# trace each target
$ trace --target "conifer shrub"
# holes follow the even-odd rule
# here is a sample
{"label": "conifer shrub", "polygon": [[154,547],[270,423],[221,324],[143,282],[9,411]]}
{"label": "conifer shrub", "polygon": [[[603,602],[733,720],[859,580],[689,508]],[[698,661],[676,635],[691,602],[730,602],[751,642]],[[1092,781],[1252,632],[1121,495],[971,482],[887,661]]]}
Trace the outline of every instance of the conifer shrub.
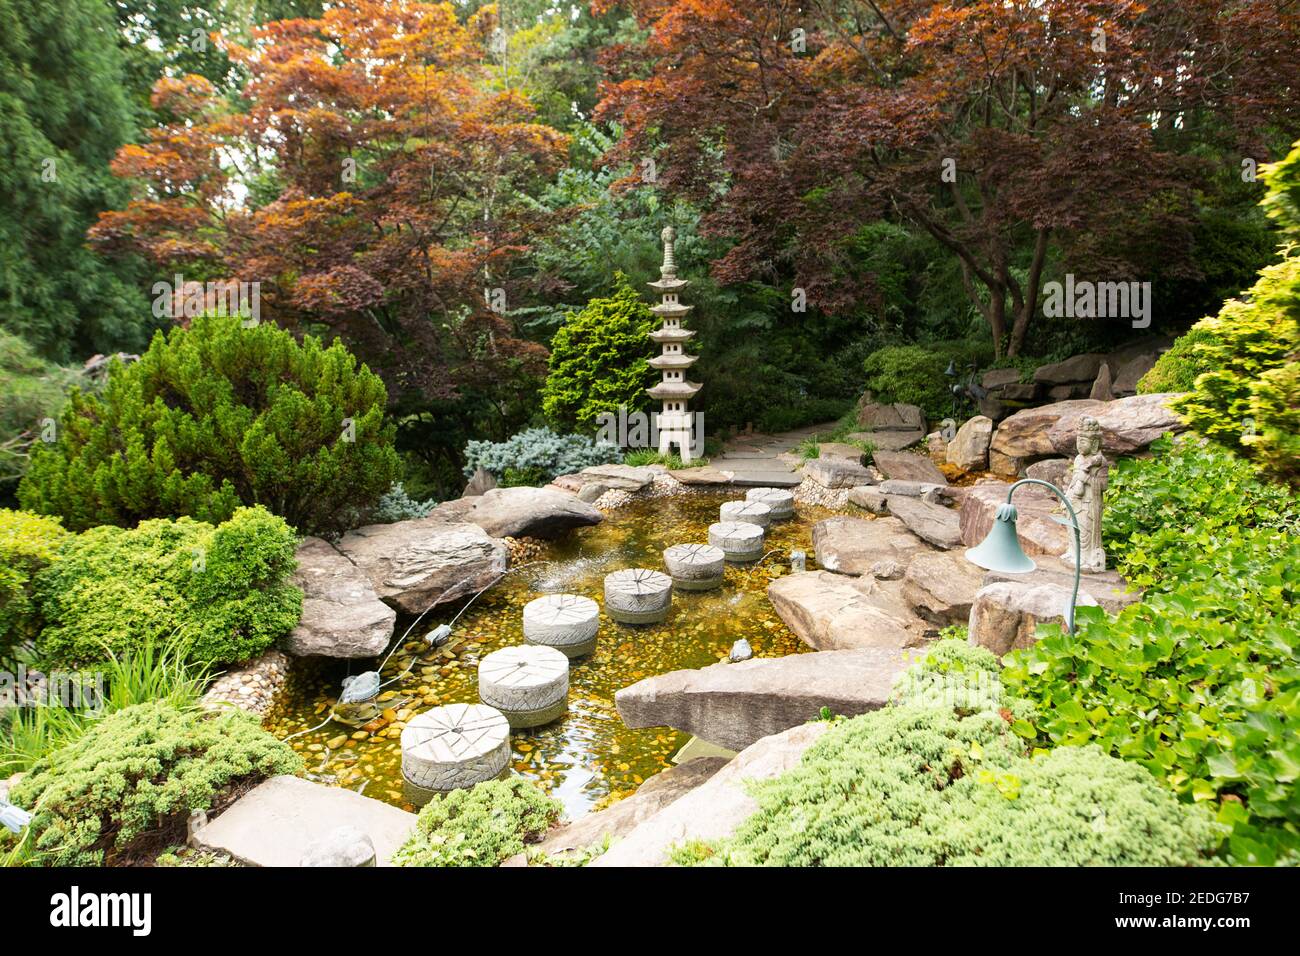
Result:
{"label": "conifer shrub", "polygon": [[0,661],[15,645],[35,638],[40,628],[39,607],[34,594],[34,577],[55,558],[59,547],[68,534],[56,519],[0,508]]}
{"label": "conifer shrub", "polygon": [[62,667],[85,667],[104,661],[109,651],[120,658],[150,644],[185,647],[186,658],[195,663],[214,664],[243,661],[263,652],[295,626],[301,616],[302,592],[287,579],[295,567],[295,537],[284,520],[258,507],[238,509],[228,521],[216,526],[188,518],[147,520],[131,530],[104,525],[66,540],[56,561],[36,575],[36,594],[46,626],[37,640],[37,652],[44,661]]}
{"label": "conifer shrub", "polygon": [[[230,789],[253,784],[270,775],[300,773],[302,762],[292,749],[261,729],[255,717],[234,709],[217,714],[194,709],[182,709],[161,701],[136,704],[90,724],[83,735],[36,762],[10,792],[10,800],[33,814],[25,847],[29,860],[55,866],[91,866],[130,861],[135,849],[155,834],[182,835],[189,812],[211,808]],[[0,853],[16,839],[0,829]]]}
{"label": "conifer shrub", "polygon": [[480,467],[497,477],[502,485],[542,485],[559,475],[573,473],[590,466],[620,462],[621,456],[618,447],[609,442],[591,439],[577,434],[559,434],[547,428],[532,428],[519,433],[502,442],[471,441],[466,445],[464,474],[468,479]]}
{"label": "conifer shrub", "polygon": [[1038,713],[1033,703],[1010,694],[1000,680],[998,662],[991,653],[956,639],[944,639],[903,675],[890,706],[837,723],[805,753],[799,765],[774,779],[756,783],[751,790],[760,808],[728,838],[714,843],[693,842],[675,850],[674,861],[689,865],[853,866],[978,866],[1187,865],[1207,860],[1224,832],[1202,809],[1183,806],[1142,767],[1108,756],[1096,747],[1067,747],[1030,754]]}
{"label": "conifer shrub", "polygon": [[345,516],[373,503],[391,486],[399,471],[392,424],[384,421],[386,393],[382,382],[337,342],[327,348],[310,335],[300,344],[286,332],[268,324],[245,328],[238,317],[202,316],[189,327],[158,334],[138,363],[114,367],[101,397],[74,391],[59,421],[57,442],[36,449],[18,495],[27,510],[62,517],[70,531],[106,524],[129,527],[145,519],[187,516],[217,524],[229,518],[240,505],[262,504],[305,534],[338,531]]}
{"label": "conifer shrub", "polygon": [[569,313],[553,338],[547,379],[543,391],[543,411],[552,424],[563,428],[594,432],[600,413],[617,411],[621,405],[633,411],[647,408],[649,399],[644,390],[654,384],[655,377],[647,361],[654,350],[648,335],[657,326],[652,312],[622,272],[616,274],[616,289],[610,297],[591,299],[582,311]]}
{"label": "conifer shrub", "polygon": [[415,831],[394,856],[393,861],[398,866],[417,867],[450,866],[496,866],[508,858],[523,851],[526,844],[537,842],[560,818],[561,805],[529,782],[517,776],[504,780],[487,781],[470,788],[435,796],[419,815]]}
{"label": "conifer shrub", "polygon": [[1206,860],[1220,838],[1219,830],[1201,810],[1183,806],[1141,767],[1107,756],[1095,747],[1064,747],[1032,758],[1000,714],[986,710],[965,717],[940,708],[902,704],[841,722],[808,750],[797,768],[751,789],[760,809],[720,843],[686,845],[674,856],[678,863],[718,865],[810,866],[1047,866],[1190,865]]}

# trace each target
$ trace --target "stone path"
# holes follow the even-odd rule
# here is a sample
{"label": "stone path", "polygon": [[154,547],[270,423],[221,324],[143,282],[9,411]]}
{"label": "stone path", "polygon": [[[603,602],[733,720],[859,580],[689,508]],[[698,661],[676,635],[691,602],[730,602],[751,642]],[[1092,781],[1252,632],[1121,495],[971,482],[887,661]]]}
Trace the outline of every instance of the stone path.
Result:
{"label": "stone path", "polygon": [[733,484],[744,486],[794,487],[802,481],[794,466],[781,458],[782,454],[793,453],[804,440],[815,435],[828,435],[836,425],[831,422],[772,435],[756,434],[735,436],[725,444],[722,455],[711,458],[710,465],[714,468],[734,472]]}

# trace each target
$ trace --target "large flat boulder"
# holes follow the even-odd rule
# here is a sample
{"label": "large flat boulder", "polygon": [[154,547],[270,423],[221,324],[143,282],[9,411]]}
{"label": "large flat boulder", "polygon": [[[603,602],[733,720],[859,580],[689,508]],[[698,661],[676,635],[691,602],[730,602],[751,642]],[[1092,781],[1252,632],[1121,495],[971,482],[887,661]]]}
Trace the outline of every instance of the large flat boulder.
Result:
{"label": "large flat boulder", "polygon": [[851,433],[846,437],[851,441],[870,442],[876,450],[894,451],[900,451],[916,444],[926,437],[921,429],[900,430],[860,431]]}
{"label": "large flat boulder", "polygon": [[427,518],[361,527],[344,535],[337,544],[338,550],[366,574],[377,596],[392,607],[406,613],[420,613],[434,604],[451,602],[470,596],[496,581],[506,571],[507,549],[504,543],[492,537],[476,524],[446,522],[438,517]]}
{"label": "large flat boulder", "polygon": [[608,488],[633,492],[642,490],[653,482],[656,472],[648,467],[631,466],[623,464],[609,464],[583,468],[579,474],[590,480],[598,481]]}
{"label": "large flat boulder", "polygon": [[919,498],[895,496],[888,500],[889,512],[897,518],[915,535],[932,546],[946,550],[957,547],[962,543],[959,511]]}
{"label": "large flat boulder", "polygon": [[847,517],[829,518],[817,523],[813,530],[813,546],[818,564],[826,570],[848,575],[865,575],[876,562],[889,559],[905,565],[912,555],[925,547],[898,518],[881,517],[875,519]]}
{"label": "large flat boulder", "polygon": [[[1131,586],[1118,571],[1109,570],[1098,573],[1080,574],[1080,591],[1091,596],[1096,603],[1112,615],[1142,599],[1142,590]],[[1073,587],[1074,571],[1058,558],[1050,555],[1039,555],[1034,558],[1037,568],[1033,571],[1023,574],[1009,574],[1002,572],[984,571],[982,585],[1004,582],[1016,582],[1030,585],[1049,584],[1068,589]]]}
{"label": "large flat boulder", "polygon": [[667,769],[649,778],[631,795],[598,812],[589,814],[575,822],[554,829],[536,846],[536,850],[549,856],[580,850],[624,837],[642,822],[706,782],[728,763],[727,757],[703,756]]}
{"label": "large flat boulder", "polygon": [[1091,382],[1097,375],[1100,367],[1107,355],[1100,353],[1087,353],[1073,356],[1062,361],[1042,366],[1036,369],[1033,375],[1034,382],[1049,385],[1057,385],[1087,381]]}
{"label": "large flat boulder", "polygon": [[[1130,455],[1145,448],[1163,434],[1182,432],[1186,427],[1180,417],[1166,405],[1172,399],[1179,396],[1175,393],[1153,393],[1126,397],[1103,403],[1101,407],[1090,413],[1096,418],[1102,432],[1102,451],[1109,456]],[[1079,422],[1083,416],[1074,414],[1060,417],[1049,429],[1047,437],[1057,454],[1072,456],[1076,453],[1076,442]]]}
{"label": "large flat boulder", "polygon": [[590,865],[596,867],[657,866],[668,864],[672,849],[690,840],[713,840],[727,837],[759,808],[750,791],[754,782],[773,778],[796,766],[804,754],[831,726],[825,722],[804,724],[758,741],[740,753],[707,781],[643,821]]}
{"label": "large flat boulder", "polygon": [[1108,403],[1087,399],[1057,402],[1033,408],[1022,409],[1001,421],[992,437],[990,445],[990,465],[994,464],[993,452],[1011,460],[1022,460],[1027,463],[1042,457],[1054,456],[1060,454],[1048,433],[1061,419],[1076,420],[1086,415],[1095,415]]}
{"label": "large flat boulder", "polygon": [[721,485],[730,484],[735,477],[735,471],[721,470],[707,466],[679,469],[667,472],[672,477],[683,484],[692,485]]}
{"label": "large flat boulder", "polygon": [[893,452],[878,450],[873,455],[873,461],[877,469],[888,479],[912,481],[943,485],[948,483],[946,477],[928,457],[908,452]]}
{"label": "large flat boulder", "polygon": [[475,499],[464,499],[475,503],[466,518],[494,537],[530,537],[546,539],[556,538],[575,528],[598,524],[603,518],[602,513],[590,504],[563,492],[545,488],[514,487],[493,489]]}
{"label": "large flat boulder", "polygon": [[368,576],[333,546],[320,538],[308,537],[297,548],[298,567],[293,576],[293,583],[302,589],[304,595],[302,616],[299,623],[283,641],[283,649],[293,656],[319,656],[341,658],[367,658],[382,653],[391,639],[397,613],[379,599]]}
{"label": "large flat boulder", "polygon": [[891,431],[920,431],[924,433],[926,423],[924,413],[920,407],[904,403],[881,403],[866,401],[859,405],[857,413],[857,425],[865,430],[878,432]]}
{"label": "large flat boulder", "polygon": [[974,471],[986,469],[988,462],[988,453],[993,431],[993,421],[986,416],[978,415],[967,420],[957,431],[952,441],[948,443],[945,461],[965,471]]}
{"label": "large flat boulder", "polygon": [[630,728],[669,727],[737,752],[764,737],[816,719],[823,706],[838,714],[850,716],[878,709],[886,704],[896,678],[907,665],[906,655],[898,648],[869,648],[750,660],[675,671],[647,678],[616,692],[615,704],[625,724]]}
{"label": "large flat boulder", "polygon": [[[1022,548],[1030,555],[1059,555],[1070,545],[1072,536],[1066,527],[1053,519],[1065,513],[1058,500],[1049,490],[1035,485],[1026,485],[1016,491],[1013,501],[1018,513],[1016,528]],[[1010,483],[987,481],[971,486],[963,497],[959,515],[962,542],[967,547],[974,547],[981,543],[992,527],[998,507],[1005,502]]]}
{"label": "large flat boulder", "polygon": [[986,584],[985,571],[972,563],[961,552],[924,552],[915,556],[909,564],[904,575],[902,594],[907,603],[918,616],[939,626],[967,623],[976,593]]}
{"label": "large flat boulder", "polygon": [[854,579],[824,571],[810,571],[781,576],[768,585],[767,594],[779,617],[809,646],[820,651],[872,648],[901,648],[919,645],[932,628],[910,611],[901,595],[901,581],[883,581],[869,577]]}
{"label": "large flat boulder", "polygon": [[[971,644],[986,648],[999,657],[1013,650],[1031,647],[1037,640],[1036,631],[1039,623],[1055,621],[1063,623],[1071,600],[1071,590],[1054,584],[1033,584],[1022,582],[1002,582],[984,586],[975,596],[968,622],[968,639]],[[1080,591],[1076,606],[1095,606],[1097,602],[1088,593]]]}
{"label": "large flat boulder", "polygon": [[853,444],[837,442],[820,443],[818,457],[822,459],[839,459],[861,464],[865,453],[861,447]]}
{"label": "large flat boulder", "polygon": [[873,483],[876,479],[871,472],[858,461],[840,458],[830,457],[815,459],[807,462],[803,467],[804,476],[828,489],[850,488]]}
{"label": "large flat boulder", "polygon": [[298,867],[308,846],[347,825],[371,838],[378,866],[386,866],[414,828],[416,815],[344,788],[327,786],[291,776],[281,775],[270,778],[243,796],[213,821],[197,831],[193,840],[198,848],[227,854],[245,865],[268,867]]}

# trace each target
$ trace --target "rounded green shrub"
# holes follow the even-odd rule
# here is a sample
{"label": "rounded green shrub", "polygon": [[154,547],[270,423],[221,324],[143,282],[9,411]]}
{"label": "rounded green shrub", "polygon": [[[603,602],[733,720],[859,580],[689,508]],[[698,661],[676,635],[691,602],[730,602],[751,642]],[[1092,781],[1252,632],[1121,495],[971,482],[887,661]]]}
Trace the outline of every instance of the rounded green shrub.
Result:
{"label": "rounded green shrub", "polygon": [[[25,847],[28,859],[54,866],[90,866],[130,861],[135,847],[163,829],[182,837],[189,812],[210,808],[229,789],[253,783],[268,775],[300,773],[301,761],[292,749],[261,729],[253,716],[234,710],[216,714],[151,701],[128,707],[89,725],[84,735],[37,761],[12,790],[8,798],[33,814]],[[0,851],[16,839],[0,829]]]}
{"label": "rounded green shrub", "polygon": [[543,391],[543,412],[554,425],[592,432],[601,413],[616,413],[621,405],[633,410],[646,408],[649,400],[644,390],[655,383],[648,361],[653,349],[648,335],[656,325],[652,312],[621,272],[616,275],[616,289],[611,297],[591,299],[582,311],[569,313],[552,340],[548,375]]}
{"label": "rounded green shrub", "polygon": [[382,382],[337,342],[327,348],[310,335],[300,344],[286,332],[268,324],[245,328],[238,317],[203,316],[165,336],[160,331],[138,363],[114,367],[101,397],[74,392],[59,421],[57,442],[37,449],[19,489],[19,500],[27,510],[61,516],[69,530],[81,530],[101,524],[128,526],[150,518],[187,516],[216,524],[229,518],[240,505],[262,504],[305,534],[338,531],[346,516],[377,501],[398,476],[399,462],[393,447],[394,427],[383,418],[387,395]]}
{"label": "rounded green shrub", "polygon": [[1191,391],[1198,375],[1210,369],[1209,363],[1198,353],[1198,346],[1213,344],[1214,338],[1205,325],[1199,323],[1177,338],[1169,350],[1160,355],[1155,364],[1138,382],[1137,391],[1142,394],[1153,393],[1179,393]]}
{"label": "rounded green shrub", "polygon": [[471,788],[436,796],[420,813],[415,831],[393,857],[395,865],[413,867],[454,866],[496,866],[508,858],[523,851],[526,844],[537,842],[560,818],[561,805],[529,782],[518,777],[481,783]]}
{"label": "rounded green shrub", "polygon": [[58,520],[0,508],[0,659],[15,645],[35,638],[40,628],[39,608],[33,593],[33,578],[55,558],[61,543],[69,536]]}
{"label": "rounded green shrub", "polygon": [[972,360],[978,362],[988,357],[982,346],[961,342],[948,342],[923,345],[892,345],[874,351],[864,360],[865,387],[875,401],[883,403],[904,403],[919,406],[928,419],[940,419],[952,414],[952,380],[944,374],[950,361],[965,375]]}
{"label": "rounded green shrub", "polygon": [[263,651],[293,628],[301,617],[302,591],[287,580],[295,567],[295,537],[284,521],[260,507],[238,509],[228,521],[216,526],[186,518],[147,520],[131,530],[105,525],[67,539],[57,560],[36,576],[36,592],[46,625],[37,642],[38,653],[46,662],[66,667],[88,666],[104,660],[109,652],[121,657],[152,642],[158,646],[182,645],[190,661],[207,664],[243,661]]}

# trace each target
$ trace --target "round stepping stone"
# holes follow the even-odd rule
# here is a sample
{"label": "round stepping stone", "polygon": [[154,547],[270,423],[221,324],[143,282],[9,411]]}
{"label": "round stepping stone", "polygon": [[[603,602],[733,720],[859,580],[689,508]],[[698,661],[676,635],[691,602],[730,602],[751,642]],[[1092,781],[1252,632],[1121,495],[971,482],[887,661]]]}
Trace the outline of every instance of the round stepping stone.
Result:
{"label": "round stepping stone", "polygon": [[720,549],[724,552],[726,560],[735,563],[741,563],[753,561],[762,557],[764,545],[764,530],[761,526],[746,522],[727,521],[713,524],[708,529],[709,544]]}
{"label": "round stepping stone", "polygon": [[746,495],[746,500],[767,505],[770,510],[772,520],[784,520],[794,517],[794,497],[792,492],[784,489],[764,487],[750,489]]}
{"label": "round stepping stone", "polygon": [[672,602],[672,579],[662,572],[640,568],[620,570],[607,575],[604,580],[605,602],[606,612],[610,618],[621,623],[636,624],[654,623],[662,621],[666,618]]}
{"label": "round stepping stone", "polygon": [[762,502],[737,500],[723,503],[720,508],[720,519],[723,523],[730,522],[745,522],[765,528],[769,525],[772,519],[771,509]]}
{"label": "round stepping stone", "polygon": [[722,550],[711,545],[699,544],[683,544],[670,547],[663,552],[665,564],[672,579],[674,587],[684,590],[697,591],[709,590],[722,585],[725,565],[725,555]]}
{"label": "round stepping stone", "polygon": [[407,782],[422,791],[444,792],[472,786],[499,776],[508,766],[511,757],[508,719],[495,708],[483,705],[454,704],[433,708],[420,714],[409,722],[401,733],[402,773]]}
{"label": "round stepping stone", "polygon": [[478,669],[479,700],[503,713],[512,728],[529,728],[543,725],[558,719],[567,709],[569,682],[569,662],[567,656],[555,648],[536,645],[506,647],[486,655],[480,662]]}
{"label": "round stepping stone", "polygon": [[596,637],[599,625],[599,605],[593,599],[573,594],[551,594],[531,601],[523,608],[523,631],[525,639],[531,644],[553,647],[572,658],[592,653],[596,646]]}

